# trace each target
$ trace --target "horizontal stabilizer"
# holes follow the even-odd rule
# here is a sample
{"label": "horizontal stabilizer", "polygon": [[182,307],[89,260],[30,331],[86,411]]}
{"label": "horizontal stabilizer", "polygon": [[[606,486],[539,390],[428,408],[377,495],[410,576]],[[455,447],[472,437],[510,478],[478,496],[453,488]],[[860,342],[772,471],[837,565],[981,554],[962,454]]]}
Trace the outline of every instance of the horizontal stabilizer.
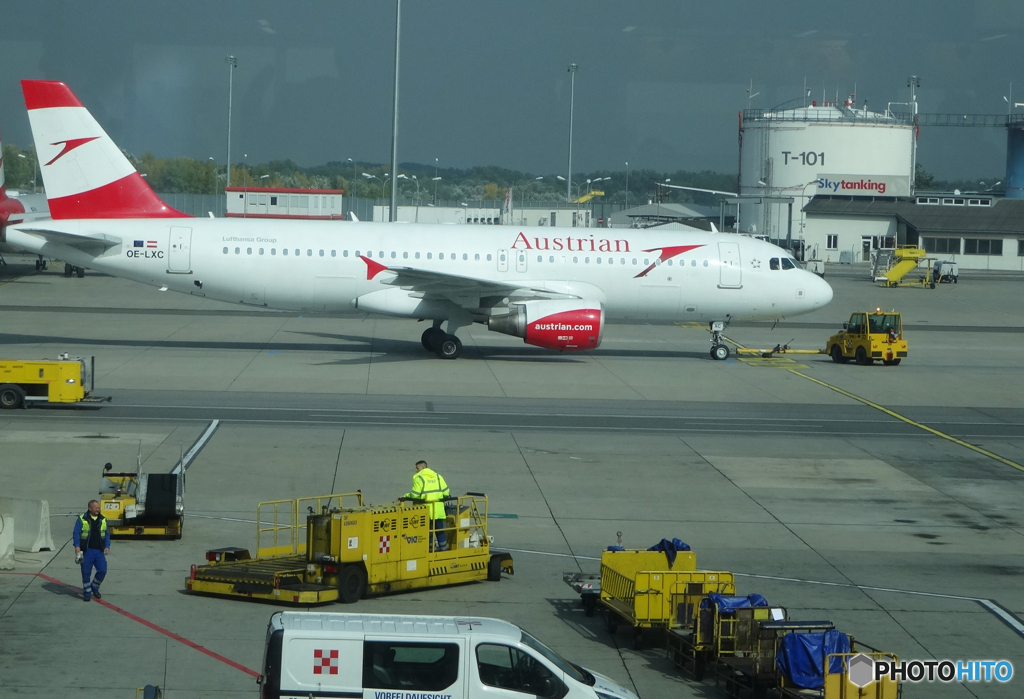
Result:
{"label": "horizontal stabilizer", "polygon": [[92,254],[98,254],[108,249],[122,244],[121,238],[107,234],[81,235],[59,231],[48,230],[40,227],[18,227],[20,232],[42,238],[48,242],[68,246]]}

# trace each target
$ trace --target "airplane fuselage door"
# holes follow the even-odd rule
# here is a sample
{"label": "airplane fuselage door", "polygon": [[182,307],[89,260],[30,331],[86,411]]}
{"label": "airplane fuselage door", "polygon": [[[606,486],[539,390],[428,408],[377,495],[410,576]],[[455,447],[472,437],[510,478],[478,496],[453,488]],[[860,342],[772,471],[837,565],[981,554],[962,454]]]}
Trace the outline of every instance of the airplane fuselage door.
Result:
{"label": "airplane fuselage door", "polygon": [[170,231],[170,241],[168,259],[168,273],[191,273],[190,252],[192,231],[190,227],[171,226]]}
{"label": "airplane fuselage door", "polygon": [[719,242],[719,249],[721,266],[720,271],[720,281],[719,286],[722,288],[738,288],[742,287],[742,270],[740,262],[740,252],[738,243],[728,242]]}
{"label": "airplane fuselage door", "polygon": [[509,267],[509,250],[497,250],[497,267],[499,272],[507,272]]}
{"label": "airplane fuselage door", "polygon": [[521,273],[527,271],[527,251],[516,251],[516,270]]}

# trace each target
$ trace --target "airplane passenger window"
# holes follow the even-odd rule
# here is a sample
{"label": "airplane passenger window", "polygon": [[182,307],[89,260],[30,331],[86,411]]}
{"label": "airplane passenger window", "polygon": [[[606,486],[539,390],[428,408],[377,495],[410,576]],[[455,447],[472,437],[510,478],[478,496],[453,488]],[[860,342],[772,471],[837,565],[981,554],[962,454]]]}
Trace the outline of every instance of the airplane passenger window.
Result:
{"label": "airplane passenger window", "polygon": [[331,250],[331,257],[337,257],[336,250]]}
{"label": "airplane passenger window", "polygon": [[383,259],[385,255],[384,252],[385,251],[380,251],[379,254],[379,258]]}
{"label": "airplane passenger window", "polygon": [[543,262],[543,256],[538,254],[537,261],[539,263]]}
{"label": "airplane passenger window", "polygon": [[584,258],[584,262],[585,264],[589,264],[590,260],[589,256]]}
{"label": "airplane passenger window", "polygon": [[264,248],[259,248],[258,253],[259,251],[259,255],[263,255],[264,253]]}
{"label": "airplane passenger window", "polygon": [[783,270],[787,270],[794,269],[798,266],[795,261],[790,258],[782,258],[782,266]]}
{"label": "airplane passenger window", "polygon": [[549,256],[549,263],[554,263],[555,259],[554,256]]}
{"label": "airplane passenger window", "polygon": [[415,254],[415,259],[420,259],[420,254],[421,253],[417,252]]}
{"label": "airplane passenger window", "polygon": [[668,265],[671,266],[673,265],[673,262],[670,258],[667,262]]}
{"label": "airplane passenger window", "polygon": [[601,264],[602,262],[602,258],[598,257],[596,258],[595,259],[597,264]]}
{"label": "airplane passenger window", "polygon": [[229,248],[225,247],[223,249],[223,254],[228,254],[228,249]]}
{"label": "airplane passenger window", "polygon": [[660,266],[662,263],[662,261],[659,256],[654,262],[655,266]]}
{"label": "airplane passenger window", "polygon": [[286,248],[282,249],[282,254],[285,256],[289,255],[288,254],[288,250],[289,249]]}
{"label": "airplane passenger window", "polygon": [[300,256],[301,255],[301,251],[299,249],[295,249],[295,254],[296,256]]}
{"label": "airplane passenger window", "polygon": [[573,263],[578,263],[578,257],[573,256]]}
{"label": "airplane passenger window", "polygon": [[487,261],[491,261],[492,260],[492,256],[491,254],[487,254],[486,259]]}
{"label": "airplane passenger window", "polygon": [[695,267],[697,266],[697,262],[695,259],[691,261],[691,266]]}
{"label": "airplane passenger window", "polygon": [[445,259],[444,257],[444,253],[439,253],[439,255],[438,259],[441,260]]}
{"label": "airplane passenger window", "polygon": [[307,256],[312,256],[312,254],[313,254],[311,249],[307,249]]}
{"label": "airplane passenger window", "polygon": [[638,264],[637,258],[633,258],[632,261],[632,263],[634,266]]}
{"label": "airplane passenger window", "polygon": [[236,247],[235,250],[235,255],[240,254],[240,248]]}
{"label": "airplane passenger window", "polygon": [[474,255],[474,259],[475,261],[479,261],[480,260],[480,256],[478,252],[477,254]]}
{"label": "airplane passenger window", "polygon": [[360,251],[358,250],[355,251],[355,256],[358,257],[360,257]]}
{"label": "airplane passenger window", "polygon": [[780,268],[779,258],[771,258],[769,264],[770,270],[779,270]]}
{"label": "airplane passenger window", "polygon": [[403,259],[408,259],[408,252],[403,252]]}
{"label": "airplane passenger window", "polygon": [[468,260],[468,254],[464,253],[463,254],[463,260],[466,261]]}
{"label": "airplane passenger window", "polygon": [[456,255],[455,253],[451,253],[450,255],[450,259],[454,260],[456,259]]}
{"label": "airplane passenger window", "polygon": [[271,248],[271,254],[272,256],[276,256],[276,248]]}
{"label": "airplane passenger window", "polygon": [[252,248],[247,248],[247,254],[250,255],[252,254]]}
{"label": "airplane passenger window", "polygon": [[397,255],[398,254],[394,251],[391,252],[391,257],[392,259],[396,259]]}
{"label": "airplane passenger window", "polygon": [[349,254],[348,250],[344,250],[343,253],[343,257],[345,257],[347,258]]}
{"label": "airplane passenger window", "polygon": [[428,260],[431,259],[432,259],[432,253],[430,252],[429,251],[426,255]]}
{"label": "airplane passenger window", "polygon": [[649,265],[649,259],[644,258],[643,263],[645,266]]}
{"label": "airplane passenger window", "polygon": [[325,253],[323,249],[320,249],[319,251],[319,255],[320,257],[324,257]]}
{"label": "airplane passenger window", "polygon": [[[624,265],[626,264],[626,260],[625,258],[621,258],[620,260],[620,264]],[[634,263],[635,265],[635,261],[634,259]]]}
{"label": "airplane passenger window", "polygon": [[703,262],[703,266],[706,267],[708,267],[708,260],[704,260]]}

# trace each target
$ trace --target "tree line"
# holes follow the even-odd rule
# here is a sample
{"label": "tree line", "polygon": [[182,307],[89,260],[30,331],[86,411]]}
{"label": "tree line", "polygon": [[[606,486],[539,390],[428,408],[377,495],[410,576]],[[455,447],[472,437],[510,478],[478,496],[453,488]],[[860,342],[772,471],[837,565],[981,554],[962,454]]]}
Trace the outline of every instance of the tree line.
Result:
{"label": "tree line", "polygon": [[[390,197],[391,188],[397,181],[400,199],[422,203],[480,201],[502,200],[511,186],[515,203],[565,201],[567,186],[562,173],[536,174],[494,166],[479,166],[471,168],[442,168],[416,163],[402,163],[398,178],[392,177],[387,165],[334,161],[311,167],[301,167],[289,159],[256,164],[241,162],[231,166],[231,186],[254,188],[295,188],[340,189],[350,196],[378,199]],[[209,159],[202,161],[185,157],[158,158],[147,152],[139,156],[124,154],[155,191],[165,193],[216,194],[223,192],[226,180],[224,167]],[[639,169],[628,172],[628,204],[643,204],[656,197],[656,183],[669,181],[673,184],[722,191],[736,191],[736,175],[705,170],[662,172],[651,169]],[[573,174],[572,199],[591,190],[605,192],[597,201],[622,204],[627,202],[627,171],[600,170]],[[8,189],[31,191],[34,183],[42,189],[34,147],[24,151],[11,143],[3,146],[3,163]],[[918,189],[982,191],[1001,179],[938,181],[918,164],[915,180]],[[662,201],[690,202],[706,205],[716,205],[717,196],[686,191],[661,189]]]}

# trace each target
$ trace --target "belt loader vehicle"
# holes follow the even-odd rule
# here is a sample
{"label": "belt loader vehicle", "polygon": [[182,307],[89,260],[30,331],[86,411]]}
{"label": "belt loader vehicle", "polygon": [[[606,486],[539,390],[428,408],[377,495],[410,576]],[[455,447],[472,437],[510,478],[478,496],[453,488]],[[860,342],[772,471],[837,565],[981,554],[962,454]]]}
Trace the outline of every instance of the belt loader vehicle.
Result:
{"label": "belt loader vehicle", "polygon": [[303,605],[341,601],[352,604],[367,594],[374,595],[483,580],[500,581],[502,572],[514,574],[511,554],[492,551],[487,529],[488,503],[486,495],[472,492],[449,500],[455,513],[447,517],[448,550],[431,550],[430,505],[407,498],[382,506],[365,505],[361,492],[356,492],[260,503],[257,509],[257,545],[254,559],[246,548],[229,547],[207,551],[205,565],[193,566],[186,584],[188,591]]}
{"label": "belt loader vehicle", "polygon": [[134,472],[111,472],[112,464],[105,464],[100,496],[101,513],[107,520],[111,538],[127,539],[134,538],[158,538],[181,539],[184,507],[183,502],[184,475],[175,473],[142,473],[140,453],[138,469]]}
{"label": "belt loader vehicle", "polygon": [[98,402],[109,399],[92,398],[94,369],[94,357],[70,358],[65,353],[59,360],[32,360],[0,359],[0,409],[15,409],[34,402],[63,403]]}
{"label": "belt loader vehicle", "polygon": [[830,355],[834,362],[842,364],[854,359],[858,365],[870,365],[877,359],[890,366],[898,365],[908,354],[908,344],[903,335],[902,318],[898,311],[882,312],[879,307],[873,312],[856,312],[851,315],[849,322],[844,323],[842,331],[831,336],[826,345],[826,353]]}
{"label": "belt loader vehicle", "polygon": [[502,697],[553,699],[637,699],[635,694],[606,677],[567,660],[522,629],[506,621],[488,618],[405,615],[333,614],[310,612],[275,612],[268,625],[262,673],[258,680],[262,697],[275,699],[317,697],[363,697],[381,699],[496,699]]}

